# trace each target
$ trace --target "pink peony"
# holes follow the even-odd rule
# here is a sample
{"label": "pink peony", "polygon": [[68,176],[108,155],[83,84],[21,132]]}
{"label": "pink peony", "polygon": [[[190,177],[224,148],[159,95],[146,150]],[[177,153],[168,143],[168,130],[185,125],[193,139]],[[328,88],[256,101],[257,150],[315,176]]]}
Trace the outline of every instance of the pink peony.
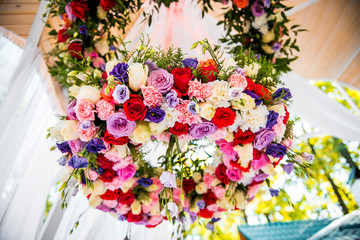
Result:
{"label": "pink peony", "polygon": [[242,177],[241,172],[240,170],[236,168],[237,169],[227,169],[226,172],[227,175],[230,180],[236,182],[240,180],[241,180]]}
{"label": "pink peony", "polygon": [[89,120],[94,121],[95,119],[94,108],[94,104],[87,100],[83,99],[79,99],[77,102],[75,107],[74,107],[77,119],[78,118],[82,123],[82,121]]}
{"label": "pink peony", "polygon": [[243,91],[247,86],[247,82],[246,78],[242,74],[236,73],[235,73],[231,75],[228,81],[230,82],[231,86],[231,87],[236,88],[241,88]]}
{"label": "pink peony", "polygon": [[93,122],[89,121],[86,121],[82,122],[78,122],[77,125],[77,129],[79,136],[80,140],[84,142],[87,142],[91,140],[95,134],[96,132],[96,128]]}
{"label": "pink peony", "polygon": [[113,170],[117,171],[117,170],[127,167],[128,165],[133,163],[133,160],[131,156],[127,157],[125,159],[121,158],[120,161],[116,162],[113,167]]}
{"label": "pink peony", "polygon": [[136,172],[136,168],[135,165],[131,164],[130,163],[127,167],[120,169],[119,168],[116,172],[119,177],[120,180],[124,182],[130,179],[134,176]]}
{"label": "pink peony", "polygon": [[113,114],[114,114],[115,106],[109,102],[105,100],[102,99],[96,103],[96,108],[98,116],[101,120],[107,120],[105,119]]}
{"label": "pink peony", "polygon": [[149,87],[142,86],[141,89],[143,94],[144,100],[144,104],[149,107],[153,107],[158,106],[161,104],[162,100],[162,95],[156,88],[152,86],[147,86]]}

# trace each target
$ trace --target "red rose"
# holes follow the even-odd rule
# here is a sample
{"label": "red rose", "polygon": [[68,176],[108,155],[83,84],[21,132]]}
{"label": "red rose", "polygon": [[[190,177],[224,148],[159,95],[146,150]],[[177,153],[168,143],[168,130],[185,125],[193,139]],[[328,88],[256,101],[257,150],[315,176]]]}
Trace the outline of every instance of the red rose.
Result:
{"label": "red rose", "polygon": [[255,134],[249,130],[248,130],[244,132],[240,129],[238,129],[238,130],[234,135],[233,145],[236,146],[240,144],[243,145],[253,142],[255,138]]}
{"label": "red rose", "polygon": [[221,107],[222,108],[217,108],[214,116],[212,119],[212,121],[218,128],[227,127],[233,124],[236,116],[235,112],[233,111],[229,108]]}
{"label": "red rose", "polygon": [[134,214],[130,211],[127,216],[127,221],[130,222],[140,222],[143,218],[142,214],[141,213],[136,215]]}
{"label": "red rose", "polygon": [[222,183],[227,184],[229,183],[229,179],[227,175],[226,174],[227,167],[222,163],[220,164],[219,164],[215,171],[215,174],[216,176]]}
{"label": "red rose", "polygon": [[84,57],[82,55],[83,49],[83,48],[81,44],[79,43],[73,42],[69,45],[68,49],[71,55],[76,58],[80,60]]}
{"label": "red rose", "polygon": [[263,86],[259,84],[256,84],[255,83],[253,92],[264,99],[270,100],[272,99],[271,94],[271,92]]}
{"label": "red rose", "polygon": [[130,190],[125,193],[120,194],[119,198],[119,202],[122,204],[129,205],[133,203],[135,199],[135,196],[131,190]]}
{"label": "red rose", "polygon": [[175,124],[171,129],[170,127],[169,132],[175,135],[178,135],[179,136],[187,133],[188,132],[188,128],[189,128],[187,124],[183,124],[179,122],[175,122]]}
{"label": "red rose", "polygon": [[142,120],[145,118],[147,109],[143,102],[143,98],[140,96],[135,94],[131,94],[130,97],[130,99],[125,102],[123,106],[127,119],[131,121],[140,120],[138,119]]}
{"label": "red rose", "polygon": [[287,124],[289,117],[289,111],[288,113],[287,108],[285,105],[284,108],[286,113],[283,121],[284,124]]}
{"label": "red rose", "polygon": [[116,176],[116,174],[114,170],[112,169],[105,169],[102,173],[99,178],[104,182],[112,182],[113,180]]}
{"label": "red rose", "polygon": [[183,189],[185,193],[188,193],[195,189],[195,185],[196,185],[193,179],[184,179],[182,185]]}
{"label": "red rose", "polygon": [[253,91],[254,90],[254,86],[255,84],[252,79],[251,79],[247,77],[246,76],[247,85],[246,90]]}
{"label": "red rose", "polygon": [[97,158],[97,162],[98,166],[104,169],[112,169],[112,168],[114,164],[114,163],[106,158],[103,154],[99,154]]}
{"label": "red rose", "polygon": [[174,80],[174,87],[182,94],[186,94],[186,93],[188,89],[189,81],[191,81],[194,77],[191,72],[191,69],[189,68],[178,68],[171,70],[171,74],[173,74]]}
{"label": "red rose", "polygon": [[71,36],[66,33],[67,29],[63,29],[65,28],[61,29],[58,31],[58,40],[59,44],[61,42],[66,42],[66,40],[70,38],[70,37]]}
{"label": "red rose", "polygon": [[75,0],[71,2],[70,5],[72,11],[75,16],[82,20],[86,19],[86,12],[87,14],[89,12],[89,8],[86,2],[82,0]]}
{"label": "red rose", "polygon": [[207,208],[203,208],[205,209],[201,209],[199,212],[199,215],[204,218],[211,218],[213,216],[213,212],[209,211]]}
{"label": "red rose", "polygon": [[116,5],[116,0],[100,0],[100,4],[102,8],[104,11],[108,11]]}
{"label": "red rose", "polygon": [[202,195],[202,197],[205,202],[205,203],[207,206],[212,204],[216,203],[217,199],[217,198],[213,192],[209,190],[208,192]]}
{"label": "red rose", "polygon": [[116,192],[109,190],[108,190],[103,194],[99,196],[104,200],[117,200],[119,196],[118,195]]}
{"label": "red rose", "polygon": [[198,69],[200,73],[200,76],[204,83],[205,82],[211,82],[215,81],[216,78],[218,73],[218,69],[216,67],[209,65],[211,66],[200,66]]}
{"label": "red rose", "polygon": [[110,144],[117,145],[123,145],[129,142],[129,138],[126,136],[117,138],[112,135],[106,130],[105,134],[104,135],[104,141]]}
{"label": "red rose", "polygon": [[106,80],[108,77],[108,75],[106,71],[105,70],[102,74],[102,79]]}

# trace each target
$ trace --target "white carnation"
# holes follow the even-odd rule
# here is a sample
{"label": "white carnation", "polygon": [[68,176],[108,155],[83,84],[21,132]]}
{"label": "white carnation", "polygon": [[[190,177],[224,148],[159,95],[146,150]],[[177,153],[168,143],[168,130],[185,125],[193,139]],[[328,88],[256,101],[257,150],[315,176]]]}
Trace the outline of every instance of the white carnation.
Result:
{"label": "white carnation", "polygon": [[262,105],[260,105],[255,108],[245,112],[245,114],[243,116],[245,120],[245,123],[240,127],[244,130],[245,129],[249,129],[253,132],[256,132],[260,130],[260,128],[264,128],[266,126],[267,118],[269,111],[268,111],[266,106]]}

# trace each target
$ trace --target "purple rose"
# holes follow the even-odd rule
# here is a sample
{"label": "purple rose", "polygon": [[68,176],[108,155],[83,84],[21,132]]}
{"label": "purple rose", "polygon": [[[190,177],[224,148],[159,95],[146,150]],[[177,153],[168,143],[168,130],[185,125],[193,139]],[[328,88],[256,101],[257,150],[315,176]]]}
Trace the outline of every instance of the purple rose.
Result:
{"label": "purple rose", "polygon": [[265,173],[260,173],[256,175],[253,179],[253,180],[257,182],[261,182],[265,180],[266,180],[269,175]]}
{"label": "purple rose", "polygon": [[67,153],[71,152],[70,146],[69,145],[67,141],[65,141],[61,143],[56,143],[59,150],[63,153]]}
{"label": "purple rose", "polygon": [[71,149],[72,154],[77,154],[78,152],[82,151],[82,150],[85,146],[86,144],[79,139],[75,139],[77,140],[72,140],[68,141],[69,145]]}
{"label": "purple rose", "polygon": [[196,115],[198,114],[200,109],[196,102],[192,101],[188,104],[188,111],[195,115]]}
{"label": "purple rose", "polygon": [[274,125],[278,124],[277,123],[277,120],[279,116],[280,115],[276,112],[272,110],[269,112],[268,119],[266,125],[266,126],[268,129],[272,129]]}
{"label": "purple rose", "polygon": [[263,101],[258,95],[248,90],[246,90],[242,91],[248,95],[253,98],[256,105],[256,106],[260,105]]}
{"label": "purple rose", "polygon": [[157,123],[159,123],[164,120],[166,114],[165,111],[159,108],[149,108],[146,113],[146,118],[152,122]]}
{"label": "purple rose", "polygon": [[272,143],[267,146],[265,153],[274,157],[274,158],[278,158],[282,157],[286,154],[287,150],[287,149],[284,145],[275,143]]}
{"label": "purple rose", "polygon": [[118,63],[118,64],[114,66],[113,70],[109,73],[111,75],[118,79],[120,82],[125,83],[128,81],[128,71],[129,65],[125,63]]}
{"label": "purple rose", "polygon": [[71,101],[68,107],[67,112],[67,116],[69,119],[70,120],[78,120],[78,117],[77,119],[74,107],[76,106],[76,100],[72,100],[74,101]]}
{"label": "purple rose", "polygon": [[201,123],[196,123],[192,125],[191,126],[189,132],[192,137],[196,139],[200,139],[205,137],[215,132],[217,128],[216,127],[212,122],[203,122]]}
{"label": "purple rose", "polygon": [[69,2],[65,7],[65,11],[69,19],[69,20],[74,21],[76,20],[76,17],[73,13]]}
{"label": "purple rose", "polygon": [[150,73],[150,74],[147,80],[147,85],[155,87],[161,94],[165,94],[169,92],[173,86],[174,84],[174,79],[172,74],[163,69],[159,69]]}
{"label": "purple rose", "polygon": [[198,200],[196,204],[197,207],[199,207],[199,209],[204,209],[206,205],[204,200]]}
{"label": "purple rose", "polygon": [[119,112],[116,113],[110,116],[106,119],[106,123],[108,132],[117,138],[131,135],[133,131],[136,126],[136,122],[127,120],[124,110],[120,109]]}
{"label": "purple rose", "polygon": [[289,175],[291,175],[289,174],[293,171],[294,167],[293,163],[290,162],[287,164],[282,165],[283,168],[285,172]]}
{"label": "purple rose", "polygon": [[272,197],[277,197],[279,193],[279,190],[277,189],[271,189],[269,190]]}
{"label": "purple rose", "polygon": [[103,141],[104,140],[102,140],[98,138],[93,138],[86,146],[86,148],[87,152],[92,153],[97,153],[101,151],[106,149],[105,145]]}
{"label": "purple rose", "polygon": [[255,133],[256,136],[254,140],[254,148],[260,151],[262,150],[268,145],[272,142],[276,134],[275,133],[275,132],[266,128],[265,128]]}
{"label": "purple rose", "polygon": [[148,67],[150,73],[153,71],[158,69],[158,67],[156,63],[154,62],[149,61],[151,60],[147,60],[145,63]]}
{"label": "purple rose", "polygon": [[281,49],[281,43],[277,42],[275,42],[272,48],[274,50],[272,51],[277,51]]}
{"label": "purple rose", "polygon": [[292,98],[292,96],[290,90],[287,88],[279,88],[272,96],[273,99],[280,98],[285,99],[283,100],[287,100],[291,98]]}
{"label": "purple rose", "polygon": [[85,168],[89,164],[87,158],[81,157],[77,156],[79,155],[74,155],[73,157],[69,159],[68,164],[68,166],[70,166],[76,169],[81,168]]}
{"label": "purple rose", "polygon": [[120,104],[122,104],[130,98],[129,96],[130,92],[127,86],[125,85],[117,85],[114,90],[113,94],[112,95],[116,102]]}
{"label": "purple rose", "polygon": [[183,63],[185,68],[189,68],[196,69],[198,64],[198,62],[197,58],[187,58],[183,60],[182,63]]}
{"label": "purple rose", "polygon": [[261,17],[265,12],[263,6],[259,3],[261,2],[257,1],[251,6],[251,10],[254,16],[257,17]]}
{"label": "purple rose", "polygon": [[159,179],[162,184],[164,185],[164,187],[170,188],[174,188],[178,187],[176,185],[176,178],[174,174],[170,172],[166,171],[163,171]]}
{"label": "purple rose", "polygon": [[142,186],[145,187],[151,186],[153,184],[153,180],[152,180],[149,178],[142,178],[138,180],[137,183]]}
{"label": "purple rose", "polygon": [[171,108],[175,108],[179,103],[179,99],[177,94],[175,90],[171,89],[169,93],[167,93],[166,97],[166,101],[169,107]]}
{"label": "purple rose", "polygon": [[87,30],[86,25],[81,25],[83,26],[79,26],[79,33],[82,35],[86,35],[84,36],[88,35],[88,31]]}

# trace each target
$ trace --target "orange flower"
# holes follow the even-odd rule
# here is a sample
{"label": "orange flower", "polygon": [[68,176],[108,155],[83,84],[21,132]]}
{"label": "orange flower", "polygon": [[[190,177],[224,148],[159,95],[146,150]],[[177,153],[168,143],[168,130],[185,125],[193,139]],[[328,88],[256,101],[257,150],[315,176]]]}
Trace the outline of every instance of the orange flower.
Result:
{"label": "orange flower", "polygon": [[244,8],[248,6],[249,4],[249,0],[233,0],[233,4],[237,6],[239,8]]}
{"label": "orange flower", "polygon": [[217,66],[216,62],[212,59],[209,59],[205,61],[201,61],[200,64],[202,67],[207,67],[212,66],[216,68],[217,68]]}

